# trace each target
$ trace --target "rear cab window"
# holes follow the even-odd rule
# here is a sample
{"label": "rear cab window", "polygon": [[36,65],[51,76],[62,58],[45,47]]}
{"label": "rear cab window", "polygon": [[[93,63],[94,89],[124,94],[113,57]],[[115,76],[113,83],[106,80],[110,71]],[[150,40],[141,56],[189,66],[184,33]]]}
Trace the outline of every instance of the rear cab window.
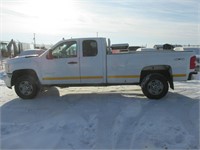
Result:
{"label": "rear cab window", "polygon": [[98,48],[97,41],[93,40],[84,40],[82,44],[83,50],[83,57],[93,57],[97,55],[98,53]]}

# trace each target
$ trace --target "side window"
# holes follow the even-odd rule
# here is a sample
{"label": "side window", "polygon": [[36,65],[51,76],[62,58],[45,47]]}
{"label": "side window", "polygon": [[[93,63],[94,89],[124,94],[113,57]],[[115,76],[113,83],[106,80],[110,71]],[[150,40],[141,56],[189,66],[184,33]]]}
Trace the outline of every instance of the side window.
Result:
{"label": "side window", "polygon": [[97,43],[95,40],[85,40],[85,42],[84,40],[82,44],[83,50],[83,57],[89,57],[96,56],[98,52]]}
{"label": "side window", "polygon": [[66,41],[68,42],[64,42],[60,44],[52,50],[53,59],[54,58],[66,58],[73,57],[77,57],[77,42],[75,41]]}

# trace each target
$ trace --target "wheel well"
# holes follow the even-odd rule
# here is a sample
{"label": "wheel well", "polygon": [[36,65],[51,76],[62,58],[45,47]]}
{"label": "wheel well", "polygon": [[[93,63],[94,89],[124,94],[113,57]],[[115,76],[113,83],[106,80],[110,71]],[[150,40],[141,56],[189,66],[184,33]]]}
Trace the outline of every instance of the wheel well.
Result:
{"label": "wheel well", "polygon": [[37,84],[39,84],[39,80],[35,71],[31,69],[24,69],[22,70],[17,70],[13,72],[11,83],[12,86],[15,85],[16,80],[20,77],[25,75],[33,77],[35,80],[36,78]]}
{"label": "wheel well", "polygon": [[140,84],[144,78],[145,77],[150,74],[155,73],[161,74],[162,75],[166,78],[169,83],[171,88],[174,89],[173,81],[172,70],[170,66],[164,65],[157,65],[153,66],[149,66],[142,69],[140,77]]}

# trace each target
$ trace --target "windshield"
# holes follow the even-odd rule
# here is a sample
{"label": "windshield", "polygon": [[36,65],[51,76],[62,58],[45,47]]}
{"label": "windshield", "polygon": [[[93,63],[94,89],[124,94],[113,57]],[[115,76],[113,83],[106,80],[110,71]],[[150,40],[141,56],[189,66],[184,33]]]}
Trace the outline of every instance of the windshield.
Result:
{"label": "windshield", "polygon": [[55,47],[52,49],[52,54],[54,58],[63,58],[72,57],[76,57],[77,55],[77,42],[75,41],[66,41],[64,42],[59,44]]}

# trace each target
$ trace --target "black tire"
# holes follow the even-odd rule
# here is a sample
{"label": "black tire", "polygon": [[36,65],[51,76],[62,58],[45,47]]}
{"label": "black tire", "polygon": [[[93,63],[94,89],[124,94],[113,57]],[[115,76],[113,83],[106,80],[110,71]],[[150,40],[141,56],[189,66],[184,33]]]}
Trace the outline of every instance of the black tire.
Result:
{"label": "black tire", "polygon": [[35,98],[38,92],[38,88],[36,83],[36,79],[32,78],[34,77],[28,76],[21,76],[23,77],[19,77],[16,82],[15,85],[15,91],[18,96],[23,99],[31,99]]}
{"label": "black tire", "polygon": [[150,74],[143,78],[145,79],[142,80],[141,87],[144,95],[150,99],[160,99],[165,96],[168,92],[169,88],[168,82],[167,80],[163,75],[154,73],[155,74]]}

